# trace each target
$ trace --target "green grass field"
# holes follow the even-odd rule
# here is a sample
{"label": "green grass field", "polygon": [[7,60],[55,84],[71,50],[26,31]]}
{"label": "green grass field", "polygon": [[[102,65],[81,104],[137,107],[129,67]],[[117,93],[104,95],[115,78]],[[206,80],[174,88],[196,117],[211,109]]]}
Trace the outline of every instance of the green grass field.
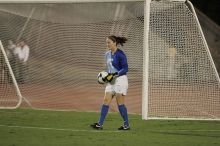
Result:
{"label": "green grass field", "polygon": [[118,131],[117,128],[121,125],[122,121],[118,113],[108,113],[103,130],[94,130],[89,127],[89,124],[96,122],[99,116],[99,113],[87,112],[59,111],[31,110],[33,109],[19,109],[15,110],[0,110],[0,146],[220,146],[220,121],[179,121],[157,120],[146,120],[148,121],[141,120],[141,115],[129,115],[131,127],[131,131]]}

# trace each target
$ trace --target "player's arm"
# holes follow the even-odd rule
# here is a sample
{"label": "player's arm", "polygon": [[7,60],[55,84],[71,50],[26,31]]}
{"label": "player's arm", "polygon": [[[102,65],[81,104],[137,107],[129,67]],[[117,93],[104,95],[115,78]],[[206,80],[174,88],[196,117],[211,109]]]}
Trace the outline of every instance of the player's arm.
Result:
{"label": "player's arm", "polygon": [[119,56],[121,58],[119,58],[121,63],[119,64],[121,64],[121,68],[118,72],[118,76],[125,75],[128,71],[128,67],[126,55],[123,53]]}
{"label": "player's arm", "polygon": [[119,56],[119,60],[121,63],[120,62],[121,66],[121,69],[117,72],[113,73],[109,73],[107,77],[106,75],[106,80],[109,82],[111,82],[114,78],[115,77],[119,76],[124,75],[128,72],[128,68],[127,59],[125,55],[126,54],[120,54]]}

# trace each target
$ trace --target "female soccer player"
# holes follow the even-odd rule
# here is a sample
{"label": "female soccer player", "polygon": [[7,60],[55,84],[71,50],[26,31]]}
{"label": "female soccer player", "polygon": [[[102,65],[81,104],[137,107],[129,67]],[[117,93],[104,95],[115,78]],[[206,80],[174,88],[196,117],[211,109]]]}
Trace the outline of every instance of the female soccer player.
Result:
{"label": "female soccer player", "polygon": [[108,82],[106,86],[104,99],[103,104],[101,108],[100,117],[98,123],[95,123],[91,125],[89,125],[95,129],[102,129],[104,121],[109,109],[109,105],[114,97],[116,97],[118,108],[122,118],[123,118],[124,122],[122,126],[117,129],[120,130],[128,130],[130,129],[128,120],[128,116],[126,107],[124,103],[125,99],[125,95],[127,94],[128,86],[128,81],[127,77],[128,67],[127,60],[126,56],[122,50],[118,48],[119,43],[122,46],[128,40],[124,37],[117,37],[113,35],[106,38],[106,43],[109,50],[109,51],[106,52],[105,57],[106,57],[108,74],[105,80]]}

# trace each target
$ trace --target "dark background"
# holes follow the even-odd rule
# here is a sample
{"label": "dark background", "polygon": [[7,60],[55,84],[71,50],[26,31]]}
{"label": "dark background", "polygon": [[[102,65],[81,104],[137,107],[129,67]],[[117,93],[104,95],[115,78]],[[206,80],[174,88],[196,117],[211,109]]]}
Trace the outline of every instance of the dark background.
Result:
{"label": "dark background", "polygon": [[206,15],[216,23],[219,25],[220,25],[220,0],[190,0],[194,6],[204,13]]}

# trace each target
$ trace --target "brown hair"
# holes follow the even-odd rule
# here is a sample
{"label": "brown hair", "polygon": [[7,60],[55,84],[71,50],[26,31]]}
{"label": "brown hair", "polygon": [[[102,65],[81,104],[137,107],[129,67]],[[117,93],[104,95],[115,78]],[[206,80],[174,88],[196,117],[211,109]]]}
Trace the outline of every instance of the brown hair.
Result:
{"label": "brown hair", "polygon": [[126,44],[127,38],[123,37],[117,37],[113,35],[109,36],[108,39],[111,39],[114,43],[115,41],[117,46],[119,43],[122,47],[125,42]]}

